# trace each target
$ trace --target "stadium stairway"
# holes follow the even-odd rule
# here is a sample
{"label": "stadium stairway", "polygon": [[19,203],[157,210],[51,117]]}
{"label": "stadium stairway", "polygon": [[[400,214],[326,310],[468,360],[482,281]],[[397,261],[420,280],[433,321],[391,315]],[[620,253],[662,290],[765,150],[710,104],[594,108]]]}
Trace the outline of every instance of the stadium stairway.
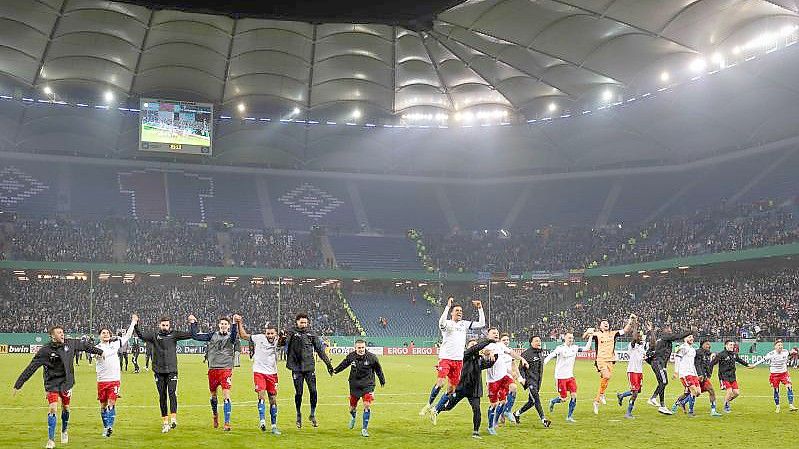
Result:
{"label": "stadium stairway", "polygon": [[329,238],[339,267],[354,270],[374,270],[397,271],[422,270],[416,254],[414,244],[404,237],[364,236],[331,236]]}
{"label": "stadium stairway", "polygon": [[[349,304],[369,337],[437,337],[439,333],[437,323],[439,315],[435,309],[427,302],[423,298],[417,297],[415,303],[411,301],[409,296],[371,293],[351,293],[348,297]],[[387,326],[383,327],[379,322],[380,317],[387,317]]]}

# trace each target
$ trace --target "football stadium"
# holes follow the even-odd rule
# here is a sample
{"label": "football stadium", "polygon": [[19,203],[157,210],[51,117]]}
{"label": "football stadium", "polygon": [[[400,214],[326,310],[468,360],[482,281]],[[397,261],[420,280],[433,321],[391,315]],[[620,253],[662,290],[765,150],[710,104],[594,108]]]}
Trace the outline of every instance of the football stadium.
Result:
{"label": "football stadium", "polygon": [[406,448],[795,447],[799,413],[791,382],[799,362],[799,0],[472,0],[384,1],[0,0],[0,384],[0,413],[5,415],[0,447],[38,448]]}

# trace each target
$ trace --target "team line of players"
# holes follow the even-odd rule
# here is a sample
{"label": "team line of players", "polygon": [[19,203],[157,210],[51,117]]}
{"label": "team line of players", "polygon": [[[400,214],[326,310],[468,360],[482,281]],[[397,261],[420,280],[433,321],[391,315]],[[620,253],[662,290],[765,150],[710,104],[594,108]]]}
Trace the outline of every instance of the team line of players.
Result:
{"label": "team line of players", "polygon": [[[615,343],[619,336],[632,332],[627,373],[631,389],[616,396],[618,404],[629,398],[625,417],[633,419],[633,408],[642,386],[644,360],[650,364],[659,384],[648,402],[664,414],[673,414],[681,407],[692,416],[696,398],[703,392],[709,392],[712,415],[717,417],[715,392],[710,381],[713,366],[719,364],[719,377],[726,392],[724,410],[730,412],[730,404],[740,393],[735,374],[736,362],[751,368],[763,362],[769,362],[776,412],[780,411],[780,385],[786,385],[790,410],[795,411],[791,381],[787,371],[789,353],[778,339],[774,349],[755,365],[749,365],[738,356],[731,341],[725,342],[725,350],[715,354],[709,351],[709,342],[703,342],[698,350],[693,347],[695,333],[672,334],[669,326],[664,326],[659,335],[648,325],[649,339],[645,341],[635,315],[631,315],[623,330],[610,330],[607,320],[585,331],[586,346],[577,346],[571,333],[565,335],[563,342],[544,358],[541,337],[530,337],[530,347],[519,355],[509,348],[509,336],[493,328],[486,329],[485,338],[467,340],[467,334],[485,328],[485,316],[480,301],[471,301],[478,311],[478,321],[463,320],[463,307],[450,298],[439,322],[442,336],[436,382],[420,415],[428,414],[435,425],[439,414],[454,408],[464,398],[473,409],[473,437],[480,438],[482,383],[482,371],[486,370],[489,401],[487,432],[495,436],[500,421],[518,423],[525,412],[534,407],[543,425],[548,428],[552,424],[544,412],[540,397],[544,365],[554,360],[558,396],[549,401],[550,414],[557,404],[568,402],[567,422],[572,422],[578,394],[573,368],[578,354],[596,345],[596,367],[600,377],[600,387],[593,401],[594,414],[599,412],[599,405],[607,403],[605,395],[616,362]],[[74,383],[73,361],[75,352],[82,351],[97,355],[97,389],[104,437],[112,436],[116,415],[116,402],[120,395],[121,371],[118,354],[134,333],[152,348],[153,365],[164,434],[177,427],[177,341],[190,339],[207,342],[208,376],[213,427],[219,427],[218,394],[221,389],[223,406],[223,430],[229,431],[232,406],[230,396],[232,373],[236,360],[238,338],[249,340],[253,345],[253,380],[258,397],[257,406],[261,431],[267,431],[266,410],[268,403],[272,433],[278,436],[277,418],[278,348],[286,347],[287,369],[291,371],[295,392],[296,426],[301,429],[303,421],[301,412],[304,384],[308,387],[310,403],[310,423],[316,428],[317,396],[314,353],[325,364],[330,375],[350,369],[350,429],[355,427],[358,402],[363,401],[361,434],[367,438],[376,376],[383,387],[385,378],[377,356],[367,351],[364,340],[356,340],[354,350],[335,368],[325,353],[321,339],[310,332],[307,314],[298,314],[292,331],[281,337],[270,324],[257,334],[247,333],[241,315],[219,319],[215,333],[201,333],[194,315],[189,316],[190,331],[172,330],[170,319],[161,318],[157,332],[141,329],[135,314],[125,334],[116,338],[106,327],[99,332],[100,343],[95,346],[84,341],[65,338],[63,327],[55,326],[50,331],[51,342],[43,346],[21,374],[14,386],[15,395],[40,366],[44,368],[44,383],[48,404],[48,438],[46,448],[55,448],[56,412],[61,402],[61,443],[67,443],[71,393]],[[671,357],[673,341],[684,340],[675,354],[675,377],[681,380],[685,391],[670,409],[664,406],[664,392],[669,379],[665,368]],[[513,407],[518,391],[516,380],[528,393],[528,402],[514,412]],[[435,403],[445,384],[448,389]]]}

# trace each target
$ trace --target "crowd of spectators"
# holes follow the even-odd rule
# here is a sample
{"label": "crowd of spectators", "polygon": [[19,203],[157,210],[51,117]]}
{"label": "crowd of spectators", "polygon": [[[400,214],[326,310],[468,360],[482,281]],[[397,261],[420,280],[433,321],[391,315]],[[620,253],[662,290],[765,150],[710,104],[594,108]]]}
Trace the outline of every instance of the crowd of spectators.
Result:
{"label": "crowd of spectators", "polygon": [[48,218],[35,221],[21,221],[16,223],[12,232],[8,236],[10,243],[3,258],[12,256],[16,259],[25,260],[40,260],[53,262],[72,261],[88,262],[93,261],[111,261],[113,253],[113,229],[104,222],[84,222],[72,220],[53,218]]}
{"label": "crowd of spectators", "polygon": [[171,222],[159,222],[131,221],[128,227],[128,233],[127,262],[146,264],[164,264],[217,266],[222,264],[222,254],[219,248],[216,233],[205,226],[197,226]]}
{"label": "crowd of spectators", "polygon": [[295,233],[279,230],[259,230],[261,231],[233,232],[230,235],[231,257],[234,265],[244,267],[283,268],[289,269],[304,268],[319,268],[321,256],[314,242],[310,236],[302,237]]}
{"label": "crowd of spectators", "polygon": [[166,282],[145,280],[131,283],[95,281],[92,295],[88,281],[56,279],[20,281],[12,277],[5,277],[0,285],[0,332],[46,332],[49,327],[56,324],[62,325],[70,333],[87,333],[91,322],[94,330],[107,326],[114,330],[128,325],[131,313],[137,313],[144,325],[155,326],[161,316],[171,317],[175,326],[182,329],[189,314],[195,314],[206,328],[214,328],[218,317],[240,313],[253,330],[260,330],[267,323],[278,324],[279,318],[282,328],[293,328],[295,314],[303,312],[309,315],[314,331],[324,335],[355,335],[355,328],[332,287],[316,288],[309,284],[283,284],[280,289],[280,316],[278,316],[278,286],[270,284],[253,284],[249,282],[230,284],[177,280]]}

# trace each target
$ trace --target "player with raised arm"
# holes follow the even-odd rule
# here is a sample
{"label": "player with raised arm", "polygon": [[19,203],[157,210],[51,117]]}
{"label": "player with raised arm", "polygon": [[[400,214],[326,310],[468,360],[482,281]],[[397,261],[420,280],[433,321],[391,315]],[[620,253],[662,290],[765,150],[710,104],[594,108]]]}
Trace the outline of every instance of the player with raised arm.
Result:
{"label": "player with raised arm", "polygon": [[[443,407],[458,384],[463,364],[463,357],[468,331],[485,327],[485,315],[480,300],[473,300],[472,304],[478,309],[478,322],[463,320],[463,309],[461,305],[454,303],[454,297],[449,297],[448,302],[439,320],[439,326],[442,336],[442,342],[439,348],[439,361],[437,367],[437,380],[432,389],[427,403],[419,413],[420,417],[434,410],[433,404],[444,385],[448,381],[447,391],[437,404]],[[439,409],[438,405],[435,409]]]}
{"label": "player with raised arm", "polygon": [[550,400],[549,411],[552,413],[556,404],[564,402],[567,397],[570,397],[566,421],[572,423],[576,422],[573,417],[577,399],[577,385],[574,375],[574,366],[578,352],[589,351],[591,343],[590,339],[583,348],[574,344],[574,337],[572,333],[566,333],[564,336],[564,343],[555,348],[544,360],[543,364],[544,366],[552,360],[556,358],[555,377],[559,396]]}
{"label": "player with raised arm", "polygon": [[103,351],[103,357],[99,359],[96,364],[97,388],[98,400],[100,404],[100,413],[103,425],[103,436],[108,438],[112,435],[116,414],[115,404],[119,396],[121,376],[121,369],[119,359],[119,352],[127,343],[133,334],[135,325],[138,321],[138,316],[134,314],[131,318],[131,322],[125,334],[114,338],[109,328],[102,328],[99,333],[100,342],[96,347]]}
{"label": "player with raised arm", "polygon": [[642,388],[643,372],[643,365],[647,347],[645,342],[641,333],[636,333],[631,341],[628,345],[628,357],[627,373],[629,384],[629,390],[623,393],[617,393],[617,401],[619,406],[622,406],[624,398],[630,397],[625,417],[628,419],[634,419],[633,412],[635,402]]}
{"label": "player with raised arm", "polygon": [[[138,322],[134,328],[135,334],[142,340],[147,343],[147,349],[152,358],[152,367],[159,397],[159,404],[162,420],[162,433],[166,433],[177,427],[177,384],[178,380],[177,347],[178,341],[192,339],[191,332],[172,330],[170,318],[162,317],[159,321],[159,328],[157,332],[141,329]],[[167,414],[167,398],[169,403],[169,414]]]}
{"label": "player with raised arm", "polygon": [[659,339],[651,324],[647,326],[652,330],[649,334],[649,351],[651,351],[647,358],[655,375],[658,384],[651,397],[647,403],[653,406],[658,407],[658,411],[662,414],[669,415],[674,414],[671,410],[665,407],[665,390],[668,384],[668,377],[667,366],[672,354],[672,348],[673,342],[684,338],[693,333],[690,331],[678,334],[673,334],[671,324],[663,325]]}
{"label": "player with raised arm", "polygon": [[480,439],[479,429],[481,424],[482,416],[480,402],[483,392],[481,371],[490,368],[495,362],[495,356],[485,347],[494,341],[489,338],[479,340],[471,339],[467,344],[464,354],[463,367],[460,380],[455,390],[445,405],[438,404],[434,410],[432,421],[435,426],[437,422],[437,416],[444,411],[451,411],[462,399],[467,399],[472,409],[473,432],[472,437],[476,439]]}
{"label": "player with raised arm", "polygon": [[708,393],[711,409],[710,416],[717,417],[723,416],[717,412],[715,390],[712,384],[712,374],[714,365],[712,362],[716,355],[710,351],[711,345],[710,340],[702,340],[696,354],[695,361],[696,368],[700,381],[700,393]]}
{"label": "player with raised arm", "polygon": [[636,320],[636,315],[631,314],[623,329],[615,330],[610,330],[609,321],[605,319],[601,320],[598,329],[590,328],[585,331],[581,338],[596,342],[596,350],[595,367],[600,376],[600,383],[597,395],[593,401],[593,410],[594,414],[598,414],[600,404],[606,404],[606,398],[605,394],[610,380],[612,376],[617,357],[615,350],[616,339],[626,333],[630,332]]}
{"label": "player with raised arm", "polygon": [[262,334],[250,334],[246,332],[241,315],[234,315],[234,320],[238,326],[239,337],[250,342],[253,346],[253,378],[258,399],[257,407],[259,416],[261,430],[266,432],[265,411],[267,397],[270,408],[271,434],[278,435],[282,434],[277,426],[277,388],[278,384],[277,349],[285,343],[278,335],[275,327],[267,323]]}
{"label": "player with raised arm", "polygon": [[761,360],[750,366],[753,368],[758,365],[765,362],[769,363],[770,372],[769,381],[773,389],[774,401],[776,406],[775,413],[780,413],[780,384],[785,385],[787,390],[787,397],[789,404],[789,411],[794,412],[798,410],[794,405],[794,397],[791,380],[787,366],[790,355],[789,351],[784,349],[784,344],[782,339],[776,339],[774,345],[774,349],[768,353]]}
{"label": "player with raised arm", "polygon": [[219,425],[218,414],[218,391],[221,387],[223,398],[223,408],[224,418],[223,431],[231,431],[230,421],[232,410],[232,406],[230,393],[232,380],[232,373],[235,362],[235,356],[238,339],[237,323],[231,326],[230,319],[226,317],[219,318],[217,325],[218,330],[211,333],[201,333],[195,316],[190,314],[189,319],[191,336],[194,340],[208,342],[206,351],[208,367],[207,373],[210,393],[210,402],[213,418],[213,427],[217,429]]}
{"label": "player with raised arm", "polygon": [[736,362],[748,368],[750,366],[747,362],[740,358],[738,354],[735,350],[735,342],[728,339],[725,343],[725,349],[717,354],[712,360],[711,365],[719,364],[719,376],[725,391],[725,397],[724,410],[727,414],[731,412],[731,402],[740,395],[740,391],[737,380],[736,373]]}
{"label": "player with raised arm", "polygon": [[310,413],[309,418],[313,427],[319,427],[316,418],[316,409],[318,397],[316,382],[314,352],[326,366],[329,374],[333,376],[333,367],[324,349],[321,339],[317,336],[309,332],[310,322],[306,314],[301,313],[295,316],[295,329],[287,334],[286,338],[287,356],[286,366],[292,373],[292,378],[295,391],[296,424],[298,429],[302,427],[302,419],[301,410],[303,391],[303,383],[307,384],[309,392],[310,406]]}
{"label": "player with raised arm", "polygon": [[672,414],[676,412],[679,406],[684,408],[688,404],[688,415],[694,417],[694,412],[695,400],[701,393],[701,382],[696,367],[696,350],[693,346],[694,340],[693,334],[690,334],[684,338],[684,342],[677,350],[675,354],[675,365],[674,378],[679,378],[685,389],[685,393],[679,397],[671,409]]}
{"label": "player with raised arm", "polygon": [[511,411],[512,403],[508,401],[511,385],[515,385],[514,379],[519,378],[518,373],[513,363],[514,359],[519,360],[524,367],[530,366],[523,358],[508,347],[509,341],[509,334],[499,335],[498,329],[491,327],[488,331],[488,337],[493,340],[500,340],[490,344],[487,348],[495,358],[495,362],[487,371],[486,377],[490,404],[488,411],[488,433],[496,436],[496,428],[501,416],[504,416],[515,422]]}
{"label": "player with raised arm", "polygon": [[541,381],[543,377],[543,369],[542,342],[540,336],[535,335],[530,338],[530,347],[523,352],[521,356],[529,365],[526,367],[520,363],[519,370],[520,381],[522,385],[528,392],[528,401],[518,410],[513,414],[515,422],[520,423],[521,415],[533,407],[535,407],[541,422],[547,428],[551,426],[551,421],[545,417],[540,398],[540,391]]}
{"label": "player with raised arm", "polygon": [[73,354],[77,352],[85,352],[95,354],[102,358],[103,351],[86,342],[79,339],[67,339],[62,326],[53,326],[49,332],[51,341],[40,348],[15,382],[13,389],[13,395],[17,394],[24,384],[41,366],[44,370],[44,387],[48,404],[48,440],[45,447],[49,449],[55,448],[56,413],[60,399],[61,402],[61,443],[68,444],[68,426],[70,415],[70,405],[72,389],[75,383],[73,362],[75,358]]}
{"label": "player with raised arm", "polygon": [[363,437],[369,437],[368,428],[371,416],[371,405],[374,401],[375,375],[379,380],[381,387],[385,386],[386,380],[377,356],[367,351],[365,341],[360,339],[355,341],[354,351],[350,352],[334,369],[334,373],[339,373],[350,367],[350,372],[348,380],[350,393],[349,398],[351,418],[348,425],[349,429],[353,429],[356,421],[357,407],[359,400],[363,400],[362,426],[361,433]]}

